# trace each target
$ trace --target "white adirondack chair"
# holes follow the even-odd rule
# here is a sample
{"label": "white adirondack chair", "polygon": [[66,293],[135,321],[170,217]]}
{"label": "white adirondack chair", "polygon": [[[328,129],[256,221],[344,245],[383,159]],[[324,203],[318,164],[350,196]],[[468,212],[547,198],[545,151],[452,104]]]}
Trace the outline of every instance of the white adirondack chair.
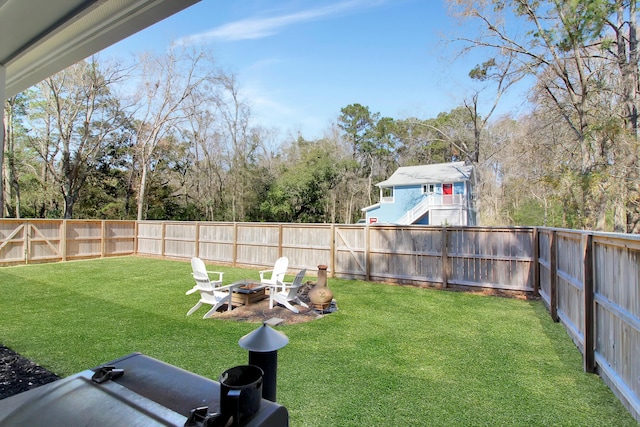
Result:
{"label": "white adirondack chair", "polygon": [[[195,286],[186,292],[186,296],[196,292],[200,292],[200,300],[188,311],[187,316],[191,315],[204,304],[208,304],[214,306],[202,318],[206,318],[217,311],[216,310],[224,304],[228,304],[228,312],[232,309],[231,299],[232,289],[235,285],[230,285],[222,286],[223,272],[213,271],[207,271],[204,262],[199,258],[193,256],[191,263],[193,272],[192,274],[196,282]],[[217,275],[217,280],[210,280],[209,274]]]}
{"label": "white adirondack chair", "polygon": [[299,310],[290,303],[295,303],[304,307],[308,307],[308,305],[302,301],[300,299],[297,295],[300,288],[303,284],[303,280],[306,274],[306,269],[302,269],[295,277],[293,282],[284,282],[280,285],[277,284],[270,287],[270,295],[269,308],[273,310],[274,303],[283,305],[285,307],[295,313],[299,313]]}
{"label": "white adirondack chair", "polygon": [[[259,271],[261,284],[269,286],[274,286],[278,284],[282,285],[288,266],[288,258],[284,257],[281,257],[276,260],[273,269],[267,270],[263,270]],[[271,273],[270,275],[267,273]]]}

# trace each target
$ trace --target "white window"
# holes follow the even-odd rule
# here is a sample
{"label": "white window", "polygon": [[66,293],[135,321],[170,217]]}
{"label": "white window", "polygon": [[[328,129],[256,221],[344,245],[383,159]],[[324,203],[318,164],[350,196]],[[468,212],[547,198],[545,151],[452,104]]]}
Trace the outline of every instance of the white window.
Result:
{"label": "white window", "polygon": [[422,187],[422,193],[425,194],[430,194],[435,193],[435,184],[424,184]]}
{"label": "white window", "polygon": [[394,200],[394,194],[393,187],[384,187],[382,188],[381,189],[381,202],[393,202]]}

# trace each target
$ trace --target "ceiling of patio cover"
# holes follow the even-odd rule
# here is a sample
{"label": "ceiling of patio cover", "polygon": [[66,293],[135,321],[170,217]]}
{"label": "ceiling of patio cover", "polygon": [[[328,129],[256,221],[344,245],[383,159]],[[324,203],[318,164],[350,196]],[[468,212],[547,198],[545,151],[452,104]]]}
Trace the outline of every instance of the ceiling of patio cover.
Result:
{"label": "ceiling of patio cover", "polygon": [[79,61],[163,19],[196,3],[201,0],[0,0],[0,65],[6,69],[5,97],[10,97]]}

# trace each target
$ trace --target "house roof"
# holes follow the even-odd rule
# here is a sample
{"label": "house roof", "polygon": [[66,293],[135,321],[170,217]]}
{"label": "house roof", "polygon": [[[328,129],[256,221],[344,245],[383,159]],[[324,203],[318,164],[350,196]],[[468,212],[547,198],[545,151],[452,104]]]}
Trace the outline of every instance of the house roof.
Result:
{"label": "house roof", "polygon": [[473,170],[473,166],[467,165],[463,162],[446,163],[425,165],[400,167],[386,180],[376,184],[379,187],[387,187],[434,183],[442,183],[466,181],[470,180]]}
{"label": "house roof", "polygon": [[[201,0],[0,0],[0,84],[4,84],[0,91],[7,98],[12,96],[79,61]],[[2,81],[2,67],[6,73],[6,82]]]}
{"label": "house roof", "polygon": [[380,203],[376,203],[376,204],[368,206],[364,208],[361,208],[362,213],[363,212],[367,212],[380,207],[381,204]]}

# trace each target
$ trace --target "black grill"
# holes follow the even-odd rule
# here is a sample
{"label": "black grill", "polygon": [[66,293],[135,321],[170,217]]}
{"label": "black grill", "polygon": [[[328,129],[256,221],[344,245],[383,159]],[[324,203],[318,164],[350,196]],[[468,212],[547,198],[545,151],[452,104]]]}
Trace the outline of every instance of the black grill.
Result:
{"label": "black grill", "polygon": [[[219,412],[220,383],[211,380],[139,353],[133,353],[108,363],[0,401],[0,427],[15,426],[94,426],[98,427],[121,426],[184,426],[194,409],[206,407],[208,412]],[[288,426],[288,412],[285,407],[271,401],[262,399],[257,413],[238,425],[250,427],[264,426],[273,427]]]}

